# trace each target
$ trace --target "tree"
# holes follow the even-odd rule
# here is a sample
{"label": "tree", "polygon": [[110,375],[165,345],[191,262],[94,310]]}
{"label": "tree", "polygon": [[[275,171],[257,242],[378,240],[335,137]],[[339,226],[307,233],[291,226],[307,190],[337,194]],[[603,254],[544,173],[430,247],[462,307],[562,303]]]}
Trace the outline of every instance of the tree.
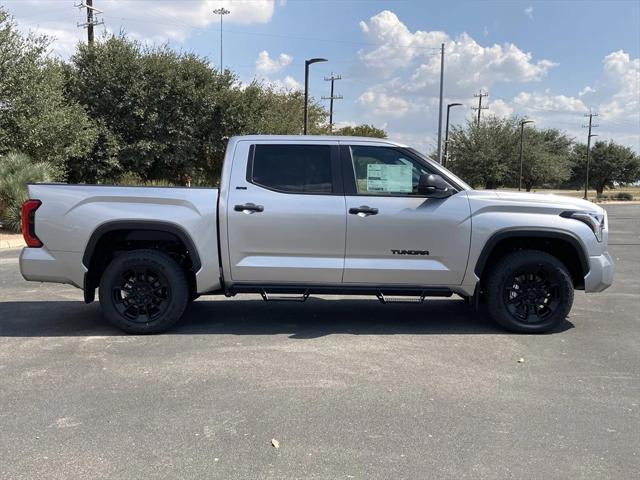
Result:
{"label": "tree", "polygon": [[62,177],[65,159],[70,156],[81,155],[89,150],[94,140],[94,129],[82,107],[77,102],[69,102],[63,95],[65,77],[63,63],[46,58],[46,51],[50,41],[44,36],[24,35],[19,33],[12,18],[0,7],[0,155],[15,151],[21,151],[38,160],[48,162],[57,168],[57,177]]}
{"label": "tree", "polygon": [[508,182],[513,159],[516,154],[518,147],[517,119],[501,119],[494,116],[484,119],[479,125],[474,121],[470,120],[463,126],[454,126],[450,134],[448,152],[449,160],[447,167],[473,186],[482,186],[489,189],[494,189]]}
{"label": "tree", "polygon": [[166,179],[181,184],[187,175],[204,183],[212,183],[219,173],[224,147],[223,140],[235,132],[241,120],[229,106],[230,97],[225,94],[234,88],[235,78],[229,73],[219,74],[211,68],[205,60],[192,54],[177,53],[166,47],[146,49],[140,44],[121,37],[112,37],[91,46],[81,45],[71,60],[67,89],[70,99],[83,105],[97,124],[97,140],[90,155],[69,160],[73,181],[114,181],[128,172],[134,172],[144,180]]}
{"label": "tree", "polygon": [[[303,92],[292,90],[279,90],[273,85],[254,81],[244,89],[238,91],[237,103],[243,106],[243,125],[239,134],[262,134],[285,135],[302,134],[303,125],[304,97]],[[314,134],[322,133],[328,114],[321,104],[314,99],[310,97],[308,109],[309,133]]]}
{"label": "tree", "polygon": [[[523,141],[522,184],[528,193],[535,186],[542,186],[546,184],[560,184],[569,178],[571,173],[571,163],[570,158],[572,142],[565,134],[555,129],[548,129],[540,130],[525,126]],[[518,186],[520,171],[519,153],[512,162],[511,173],[506,184],[513,187]]]}
{"label": "tree", "polygon": [[[640,180],[640,157],[629,148],[614,142],[597,141],[592,147],[590,154],[589,183],[589,188],[595,188],[598,196],[601,196],[605,188],[612,188],[616,184],[632,183]],[[586,177],[586,145],[579,144],[574,147],[572,156],[573,166],[571,181],[572,185],[584,185]]]}
{"label": "tree", "polygon": [[[221,73],[211,68],[207,59],[188,53],[178,53],[166,47],[146,48],[141,44],[119,36],[109,38],[92,46],[80,45],[69,66],[67,90],[70,100],[82,104],[96,124],[96,140],[90,154],[68,159],[69,181],[114,181],[133,172],[144,182],[160,180],[181,184],[188,175],[195,184],[211,184],[218,181],[227,140],[230,136],[244,134],[297,134],[302,130],[303,94],[297,91],[278,91],[272,86],[254,82],[243,88],[229,70]],[[310,131],[317,132],[325,121],[327,112],[315,101],[310,101]]]}
{"label": "tree", "polygon": [[334,135],[345,136],[357,136],[368,137],[383,138],[387,138],[387,134],[385,130],[377,128],[375,126],[367,124],[361,124],[363,125],[350,126],[346,126],[339,129],[333,132]]}

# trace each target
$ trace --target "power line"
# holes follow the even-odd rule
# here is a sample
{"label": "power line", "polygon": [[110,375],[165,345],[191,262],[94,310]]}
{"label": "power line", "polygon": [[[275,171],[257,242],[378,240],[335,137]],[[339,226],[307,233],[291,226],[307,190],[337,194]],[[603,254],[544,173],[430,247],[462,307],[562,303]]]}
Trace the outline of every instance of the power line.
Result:
{"label": "power line", "polygon": [[592,128],[600,127],[597,125],[593,125],[592,122],[594,116],[598,116],[598,113],[591,112],[583,116],[589,117],[589,125],[582,125],[583,128],[588,128],[587,156],[586,157],[586,177],[584,194],[584,198],[586,201],[587,196],[589,181],[590,155],[591,138],[598,135],[596,134],[592,134]]}
{"label": "power line", "polygon": [[478,94],[474,94],[474,97],[478,98],[478,107],[471,107],[472,110],[477,110],[477,121],[478,125],[480,124],[481,116],[481,111],[489,108],[486,106],[482,106],[482,97],[488,97],[489,95],[488,91],[483,93],[481,89]]}
{"label": "power line", "polygon": [[77,23],[77,27],[87,28],[87,40],[89,45],[93,44],[94,40],[94,26],[104,25],[104,20],[98,20],[97,16],[103,14],[103,11],[98,9],[93,6],[93,0],[86,0],[86,3],[83,1],[75,6],[80,9],[86,8],[87,12],[87,18],[86,22],[81,23]]}
{"label": "power line", "polygon": [[[412,48],[419,51],[424,51],[424,56],[439,56],[441,47],[427,47],[417,46],[410,44],[393,44],[389,45],[384,43],[366,42],[348,40],[332,38],[310,37],[305,36],[247,31],[234,30],[225,29],[225,33],[230,34],[269,37],[312,41],[332,43],[358,45],[375,47],[386,46],[390,46],[398,48]],[[113,15],[108,17],[144,23],[169,25],[172,26],[179,26],[196,30],[202,30],[217,31],[217,29],[206,26],[195,25],[180,20],[174,16],[165,12],[160,15],[170,21],[164,21],[147,18],[124,17]],[[160,14],[159,10],[153,10],[155,11]]]}
{"label": "power line", "polygon": [[324,81],[331,81],[330,93],[329,97],[322,96],[321,98],[326,100],[330,100],[330,106],[329,113],[330,111],[329,120],[329,129],[330,133],[332,132],[333,122],[333,104],[334,100],[338,100],[343,99],[343,95],[334,95],[334,83],[336,80],[340,80],[343,78],[339,75],[334,75],[333,71],[329,77],[324,77]]}

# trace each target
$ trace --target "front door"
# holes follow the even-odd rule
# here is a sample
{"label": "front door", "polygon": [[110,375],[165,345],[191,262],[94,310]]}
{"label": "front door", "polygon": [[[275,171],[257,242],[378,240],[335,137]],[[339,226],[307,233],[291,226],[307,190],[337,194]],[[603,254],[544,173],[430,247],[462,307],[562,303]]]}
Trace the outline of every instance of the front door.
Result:
{"label": "front door", "polygon": [[339,284],[342,279],[345,249],[346,213],[340,173],[338,142],[326,142],[282,143],[257,142],[250,145],[241,141],[234,156],[227,208],[229,257],[232,281],[265,284],[299,284],[310,283]]}
{"label": "front door", "polygon": [[420,174],[438,173],[425,162],[403,149],[382,146],[351,145],[342,147],[343,155],[347,211],[347,232],[344,283],[383,285],[441,286],[460,284],[464,276],[469,252],[471,229],[470,206],[465,190],[444,199],[427,198],[417,192]]}

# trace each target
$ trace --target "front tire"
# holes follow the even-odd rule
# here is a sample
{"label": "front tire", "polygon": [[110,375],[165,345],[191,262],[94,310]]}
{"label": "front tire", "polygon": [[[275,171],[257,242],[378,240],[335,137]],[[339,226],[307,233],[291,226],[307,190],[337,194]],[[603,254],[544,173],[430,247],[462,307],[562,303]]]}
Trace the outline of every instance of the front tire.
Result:
{"label": "front tire", "polygon": [[166,254],[153,250],[135,250],[116,257],[105,270],[101,279],[99,290],[99,299],[104,314],[109,322],[128,333],[137,334],[153,334],[165,331],[180,319],[188,303],[189,297],[188,282],[185,273],[175,261]]}
{"label": "front tire", "polygon": [[565,266],[555,257],[545,252],[533,250],[521,250],[509,254],[500,259],[490,272],[486,284],[487,305],[490,314],[496,322],[508,330],[520,333],[544,333],[553,330],[565,320],[572,306],[574,293],[574,289],[570,274]]}

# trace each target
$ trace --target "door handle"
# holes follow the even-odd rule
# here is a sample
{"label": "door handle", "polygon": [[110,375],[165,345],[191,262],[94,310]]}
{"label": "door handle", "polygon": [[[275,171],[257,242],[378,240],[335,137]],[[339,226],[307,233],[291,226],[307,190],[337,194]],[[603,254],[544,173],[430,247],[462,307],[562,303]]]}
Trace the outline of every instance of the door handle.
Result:
{"label": "door handle", "polygon": [[234,208],[235,211],[246,213],[255,213],[262,212],[264,211],[264,207],[262,205],[258,205],[251,203],[246,203],[248,204],[235,205]]}
{"label": "door handle", "polygon": [[367,206],[361,206],[359,207],[353,207],[349,209],[349,214],[352,214],[364,217],[371,215],[375,215],[378,214],[378,209]]}

